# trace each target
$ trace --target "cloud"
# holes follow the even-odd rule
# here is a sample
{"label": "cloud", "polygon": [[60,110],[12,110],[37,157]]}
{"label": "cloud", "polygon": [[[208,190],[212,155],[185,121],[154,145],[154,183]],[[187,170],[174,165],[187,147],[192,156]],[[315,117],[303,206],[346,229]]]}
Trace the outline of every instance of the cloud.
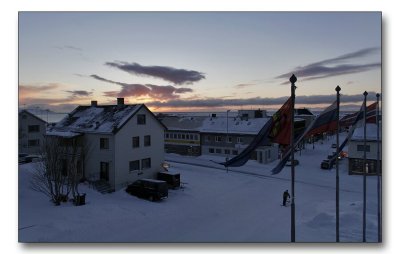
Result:
{"label": "cloud", "polygon": [[80,96],[86,97],[90,96],[94,93],[92,92],[90,92],[82,90],[75,90],[71,91],[64,91],[68,93],[69,93],[73,96],[75,97],[76,96],[82,97]]}
{"label": "cloud", "polygon": [[367,64],[348,64],[342,63],[346,61],[371,55],[377,52],[379,52],[380,48],[367,48],[358,51],[332,58],[316,62],[303,66],[298,67],[291,71],[280,75],[275,78],[278,79],[287,79],[280,84],[289,84],[289,81],[287,81],[293,73],[299,78],[301,78],[304,80],[310,80],[321,79],[329,77],[342,75],[363,72],[382,67],[380,62],[371,63]]}
{"label": "cloud", "polygon": [[195,82],[199,81],[205,78],[204,74],[193,70],[177,69],[172,67],[164,66],[143,66],[137,63],[117,62],[106,62],[105,65],[116,68],[129,73],[141,76],[149,76],[162,79],[173,83],[178,85],[187,84],[191,84]]}
{"label": "cloud", "polygon": [[64,104],[68,104],[75,105],[80,102],[80,98],[85,97],[92,95],[92,92],[80,90],[63,91],[69,93],[69,96],[63,97],[58,97],[54,94],[60,95],[60,91],[59,89],[66,86],[65,84],[55,83],[40,84],[32,85],[19,85],[19,104],[31,106],[36,105],[41,105],[45,108],[55,107],[57,105]]}
{"label": "cloud", "polygon": [[31,95],[36,94],[47,91],[55,89],[61,86],[57,83],[47,83],[49,84],[39,85],[19,85],[19,92],[20,96],[23,95]]}
{"label": "cloud", "polygon": [[103,94],[108,97],[142,97],[146,96],[155,99],[164,101],[167,100],[176,99],[180,98],[180,94],[193,92],[193,89],[189,88],[176,88],[172,86],[162,86],[150,84],[131,84],[113,81],[93,74],[89,76],[100,81],[107,82],[112,84],[116,84],[122,86],[122,89],[119,91],[107,91]]}
{"label": "cloud", "polygon": [[79,51],[83,51],[83,49],[81,48],[69,45],[65,45],[63,46],[59,46],[53,47],[58,49],[61,50],[68,50]]}
{"label": "cloud", "polygon": [[30,104],[31,101],[38,97],[43,97],[43,95],[47,93],[55,90],[61,86],[60,84],[56,83],[47,83],[49,84],[37,85],[19,85],[19,100],[20,104]]}
{"label": "cloud", "polygon": [[[150,106],[156,107],[181,108],[214,108],[227,107],[256,106],[272,107],[281,106],[289,97],[280,97],[276,98],[264,97],[252,97],[254,98],[240,99],[209,98],[202,99],[186,100],[177,99],[164,102],[158,101],[147,103]],[[334,102],[336,98],[336,94],[329,95],[323,95],[301,96],[296,96],[296,104],[314,105],[318,107],[322,104],[329,104]],[[356,95],[341,95],[341,103],[361,103],[365,97],[361,93]],[[368,98],[375,98],[375,92],[369,92]]]}
{"label": "cloud", "polygon": [[255,86],[257,84],[242,83],[244,84],[239,84],[235,85],[235,88],[239,89],[244,88],[251,86]]}

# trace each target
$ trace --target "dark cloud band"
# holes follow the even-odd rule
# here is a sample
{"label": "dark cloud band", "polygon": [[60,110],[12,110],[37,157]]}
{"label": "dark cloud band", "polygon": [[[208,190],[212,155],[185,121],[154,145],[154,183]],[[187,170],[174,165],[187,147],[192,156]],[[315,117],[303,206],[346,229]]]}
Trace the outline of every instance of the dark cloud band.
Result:
{"label": "dark cloud band", "polygon": [[105,65],[116,68],[129,73],[132,74],[144,76],[149,76],[162,79],[173,83],[178,85],[185,84],[190,84],[201,80],[205,78],[204,74],[193,70],[177,69],[172,67],[164,66],[143,66],[137,63],[117,62],[106,62]]}
{"label": "dark cloud band", "polygon": [[[379,48],[367,48],[337,57],[316,62],[303,66],[297,68],[289,72],[280,75],[275,78],[278,79],[288,79],[294,72],[298,78],[302,78],[304,82],[304,80],[312,80],[319,79],[348,74],[363,72],[379,68],[381,67],[381,63],[376,62],[367,64],[344,64],[343,62],[366,56],[371,55],[379,51]],[[290,84],[286,80],[280,84]]]}
{"label": "dark cloud band", "polygon": [[106,79],[97,75],[89,75],[93,78],[105,82],[122,86],[122,89],[119,91],[108,91],[104,93],[105,96],[110,97],[138,97],[147,96],[151,98],[163,101],[168,100],[175,99],[179,99],[179,94],[193,92],[192,88],[176,88],[172,86],[162,86],[150,84],[131,84],[113,81],[113,80]]}
{"label": "dark cloud band", "polygon": [[[214,108],[230,106],[234,107],[243,106],[257,106],[262,105],[267,106],[279,106],[283,104],[287,99],[287,97],[270,98],[254,97],[255,98],[241,99],[232,99],[210,98],[206,99],[186,100],[173,100],[165,102],[157,102],[157,101],[148,103],[149,106],[160,107],[187,108]],[[336,98],[336,94],[330,95],[324,95],[302,96],[296,96],[296,104],[319,105],[332,103]],[[341,95],[341,103],[356,103],[361,102],[364,98],[362,94],[356,95]],[[375,98],[375,92],[369,92],[368,98]]]}

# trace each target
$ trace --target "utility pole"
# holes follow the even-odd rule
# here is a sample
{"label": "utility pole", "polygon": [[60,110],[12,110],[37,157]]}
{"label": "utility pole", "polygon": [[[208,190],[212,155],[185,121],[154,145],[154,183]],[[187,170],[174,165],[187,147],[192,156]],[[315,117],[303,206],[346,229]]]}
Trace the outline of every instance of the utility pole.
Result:
{"label": "utility pole", "polygon": [[341,89],[338,85],[335,90],[336,90],[336,97],[337,97],[336,101],[337,105],[336,118],[337,123],[336,142],[336,242],[340,242],[339,231],[339,182],[339,127],[340,129],[339,122],[339,113],[340,99],[340,95],[339,93]]}
{"label": "utility pole", "polygon": [[294,154],[294,116],[295,94],[295,90],[296,88],[295,83],[297,80],[296,76],[293,74],[290,78],[289,80],[291,84],[291,137],[290,141],[291,157],[291,200],[292,198],[291,207],[291,242],[295,242],[295,188],[295,175]]}

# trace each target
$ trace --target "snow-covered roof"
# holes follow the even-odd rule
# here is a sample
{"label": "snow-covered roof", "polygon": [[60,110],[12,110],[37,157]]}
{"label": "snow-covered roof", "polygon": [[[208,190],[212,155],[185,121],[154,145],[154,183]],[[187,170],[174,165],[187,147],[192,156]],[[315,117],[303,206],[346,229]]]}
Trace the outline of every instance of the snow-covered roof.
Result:
{"label": "snow-covered roof", "polygon": [[95,106],[79,106],[67,116],[59,122],[47,132],[49,136],[53,132],[66,132],[89,133],[114,133],[120,129],[144,104],[138,104],[136,105],[117,105]]}
{"label": "snow-covered roof", "polygon": [[205,133],[223,133],[227,133],[244,134],[257,134],[270,118],[271,117],[265,118],[251,118],[247,120],[242,120],[238,117],[234,117],[228,118],[228,127],[227,125],[227,121],[226,117],[215,117],[213,118],[208,118],[204,120],[202,125],[199,130]]}
{"label": "snow-covered roof", "polygon": [[[227,132],[231,134],[239,134],[256,135],[267,122],[271,117],[258,118],[254,118],[244,119],[238,116],[228,118],[228,127],[227,124],[227,118],[223,116],[212,117],[200,116],[165,116],[160,119],[162,123],[166,125],[168,130],[173,131],[189,131],[207,133],[221,133],[226,134]],[[304,119],[295,117],[295,121],[304,121]]]}
{"label": "snow-covered roof", "polygon": [[203,116],[165,116],[167,117],[160,118],[160,121],[169,129],[167,130],[180,131],[178,130],[185,131],[193,131],[197,132],[202,125],[204,120],[208,118],[209,117]]}
{"label": "snow-covered roof", "polygon": [[24,114],[24,113],[29,115],[34,118],[35,118],[40,121],[44,123],[46,123],[46,121],[40,117],[36,115],[32,112],[28,110],[22,109],[24,110],[19,110],[19,114]]}
{"label": "snow-covered roof", "polygon": [[[377,139],[377,126],[378,125],[374,124],[367,123],[366,128],[366,140],[372,141],[376,141]],[[364,140],[364,126],[362,126],[355,129],[351,139],[357,141]],[[379,140],[381,140],[381,128],[379,131]]]}
{"label": "snow-covered roof", "polygon": [[68,131],[51,131],[47,132],[47,135],[50,136],[56,136],[66,138],[71,138],[76,137],[81,135],[83,134],[79,133]]}
{"label": "snow-covered roof", "polygon": [[314,115],[309,109],[305,108],[297,108],[299,109],[295,109],[295,114],[298,115],[305,116],[303,115],[308,115],[312,116]]}

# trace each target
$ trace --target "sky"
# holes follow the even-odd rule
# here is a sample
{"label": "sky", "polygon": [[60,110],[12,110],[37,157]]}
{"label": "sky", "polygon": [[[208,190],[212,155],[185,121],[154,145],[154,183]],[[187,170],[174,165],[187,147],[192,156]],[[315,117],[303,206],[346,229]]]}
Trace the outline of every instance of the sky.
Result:
{"label": "sky", "polygon": [[19,49],[19,108],[37,107],[58,112],[69,112],[79,105],[89,105],[91,100],[97,100],[99,105],[116,104],[116,97],[123,97],[128,104],[144,103],[152,110],[157,112],[178,111],[219,111],[257,108],[266,109],[278,109],[290,95],[289,77],[293,74],[297,75],[296,107],[308,107],[312,109],[322,109],[332,103],[336,97],[335,86],[341,86],[342,109],[355,110],[359,108],[363,99],[363,91],[369,91],[368,100],[376,100],[375,93],[381,93],[381,12],[20,12],[18,37]]}

